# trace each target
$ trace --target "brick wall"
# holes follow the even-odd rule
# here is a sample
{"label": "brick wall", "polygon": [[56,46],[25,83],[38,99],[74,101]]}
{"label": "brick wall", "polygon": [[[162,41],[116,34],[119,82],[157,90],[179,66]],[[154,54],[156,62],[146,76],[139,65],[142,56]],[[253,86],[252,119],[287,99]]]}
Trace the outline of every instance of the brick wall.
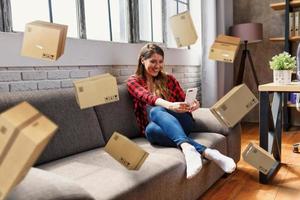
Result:
{"label": "brick wall", "polygon": [[[80,79],[99,74],[110,73],[117,78],[118,84],[124,83],[129,76],[135,72],[136,66],[62,66],[64,67],[56,66],[51,67],[7,67],[9,68],[0,67],[0,92],[8,92],[32,90],[40,90],[64,88],[68,88],[73,87],[73,80]],[[199,66],[166,66],[165,69],[166,72],[174,75],[184,89],[192,87],[198,87],[199,90],[198,95],[200,100],[201,71]]]}

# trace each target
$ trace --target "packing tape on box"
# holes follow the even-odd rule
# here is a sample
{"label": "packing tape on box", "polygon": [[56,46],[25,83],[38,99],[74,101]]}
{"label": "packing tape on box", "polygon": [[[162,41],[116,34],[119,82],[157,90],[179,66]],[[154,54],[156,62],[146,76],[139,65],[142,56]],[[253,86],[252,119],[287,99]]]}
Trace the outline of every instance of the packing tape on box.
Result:
{"label": "packing tape on box", "polygon": [[[42,115],[43,114],[39,113],[36,114],[21,125],[18,127],[16,127],[12,134],[12,135],[9,140],[7,144],[4,148],[3,152],[1,152],[0,157],[0,166],[1,164],[2,163],[10,148],[14,142],[18,135],[22,130],[23,129],[32,123]],[[5,134],[6,130],[7,130],[3,124],[0,128],[0,132],[3,134]]]}

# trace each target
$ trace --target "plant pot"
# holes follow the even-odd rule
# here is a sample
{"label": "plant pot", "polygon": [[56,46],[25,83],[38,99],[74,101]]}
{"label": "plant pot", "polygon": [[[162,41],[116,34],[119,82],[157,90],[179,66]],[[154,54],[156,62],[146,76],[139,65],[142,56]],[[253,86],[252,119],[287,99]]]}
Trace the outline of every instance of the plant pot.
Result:
{"label": "plant pot", "polygon": [[284,85],[285,84],[289,84],[291,83],[291,79],[292,71],[290,70],[273,70],[273,82],[276,84],[280,84]]}

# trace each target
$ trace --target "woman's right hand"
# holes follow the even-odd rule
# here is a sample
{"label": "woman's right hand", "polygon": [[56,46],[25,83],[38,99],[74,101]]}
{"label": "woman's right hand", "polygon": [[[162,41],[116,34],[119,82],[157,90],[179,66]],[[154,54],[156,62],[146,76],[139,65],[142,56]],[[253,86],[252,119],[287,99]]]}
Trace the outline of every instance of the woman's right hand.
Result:
{"label": "woman's right hand", "polygon": [[158,98],[155,103],[155,105],[164,107],[165,108],[171,110],[175,112],[181,113],[185,112],[189,112],[190,108],[191,109],[190,105],[184,102],[173,102],[167,101],[161,98]]}
{"label": "woman's right hand", "polygon": [[180,113],[189,112],[190,108],[190,105],[184,102],[172,102],[168,107],[168,109],[173,111],[176,112]]}

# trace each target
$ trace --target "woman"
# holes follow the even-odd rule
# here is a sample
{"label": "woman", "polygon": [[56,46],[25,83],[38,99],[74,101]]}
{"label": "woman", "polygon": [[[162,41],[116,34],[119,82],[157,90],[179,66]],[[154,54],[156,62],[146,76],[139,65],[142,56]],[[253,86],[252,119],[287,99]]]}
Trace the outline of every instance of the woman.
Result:
{"label": "woman", "polygon": [[230,173],[234,171],[236,167],[233,159],[221,154],[219,151],[208,148],[203,145],[196,142],[187,136],[190,132],[194,122],[191,112],[199,108],[199,103],[196,99],[191,106],[184,102],[185,94],[178,82],[174,77],[163,72],[164,58],[164,52],[160,47],[154,44],[146,44],[141,50],[138,60],[137,72],[129,78],[127,82],[128,90],[133,99],[134,105],[134,109],[138,124],[142,133],[146,136],[150,143],[170,147],[177,147],[181,149],[184,155],[186,162],[186,177],[189,179],[195,176],[202,168],[202,162],[201,155],[206,158],[213,161],[226,172]]}

